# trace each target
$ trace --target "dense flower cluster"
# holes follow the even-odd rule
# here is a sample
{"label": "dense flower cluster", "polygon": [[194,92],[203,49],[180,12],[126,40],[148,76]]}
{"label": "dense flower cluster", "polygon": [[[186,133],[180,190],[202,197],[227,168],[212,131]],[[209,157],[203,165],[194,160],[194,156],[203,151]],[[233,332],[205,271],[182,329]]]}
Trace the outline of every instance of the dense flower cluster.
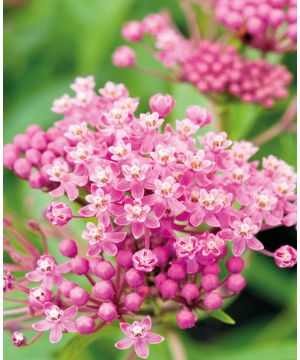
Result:
{"label": "dense flower cluster", "polygon": [[[166,312],[175,311],[179,328],[183,329],[195,326],[198,313],[221,309],[224,299],[241,292],[247,282],[241,274],[245,266],[244,252],[249,249],[273,257],[278,267],[293,267],[296,262],[296,250],[286,244],[271,254],[256,237],[258,232],[278,225],[293,226],[296,222],[295,172],[289,165],[273,156],[263,158],[261,169],[258,162],[249,160],[259,149],[248,142],[231,142],[225,132],[218,133],[208,132],[203,137],[197,137],[197,131],[212,120],[208,112],[198,106],[187,107],[185,120],[177,120],[175,130],[168,123],[163,131],[164,119],[174,107],[175,101],[170,95],[156,94],[149,100],[150,112],[136,115],[139,99],[130,98],[124,85],[109,82],[96,95],[94,78],[77,78],[71,87],[76,93],[75,97],[64,96],[53,103],[53,110],[64,117],[46,132],[34,125],[30,126],[23,135],[17,135],[13,143],[5,146],[4,163],[19,176],[29,181],[30,185],[44,190],[54,197],[45,214],[50,223],[59,227],[79,218],[88,219],[81,239],[63,239],[59,245],[59,251],[67,260],[59,264],[55,256],[48,251],[47,238],[38,224],[30,221],[30,227],[41,235],[43,246],[42,253],[7,220],[4,225],[8,235],[3,245],[15,264],[5,264],[4,290],[6,294],[16,291],[23,292],[22,308],[6,311],[7,315],[20,314],[16,318],[7,320],[5,327],[13,332],[12,338],[15,346],[24,346],[32,343],[46,331],[50,331],[50,341],[54,343],[60,340],[64,332],[94,333],[114,320],[120,321],[120,326],[126,337],[115,344],[118,349],[125,349],[134,346],[137,355],[145,359],[148,355],[148,344],[159,344],[164,338],[151,332],[151,319],[147,317],[140,321],[140,316],[153,305],[154,319],[162,319]],[[38,334],[29,343],[23,333],[22,320],[30,320]],[[63,194],[81,206],[77,214],[64,202]],[[20,243],[15,248],[12,237]],[[86,278],[86,285],[76,279]],[[220,271],[223,263],[226,270]],[[33,175],[39,180],[33,182]]]}
{"label": "dense flower cluster", "polygon": [[296,0],[240,0],[236,1],[226,0],[216,0],[215,6],[216,16],[217,20],[231,30],[236,31],[242,40],[247,44],[258,48],[264,51],[269,51],[284,52],[294,50],[297,42],[297,4]]}
{"label": "dense flower cluster", "polygon": [[[133,42],[140,42],[149,37],[154,39],[154,52],[157,59],[167,68],[171,69],[175,74],[174,80],[192,83],[200,92],[210,94],[226,93],[239,98],[243,102],[260,104],[268,108],[273,106],[275,102],[284,98],[288,95],[288,87],[292,78],[290,72],[282,65],[275,65],[267,62],[263,59],[257,60],[245,59],[234,47],[224,44],[224,42],[203,40],[197,41],[185,38],[179,31],[169,17],[164,14],[151,14],[140,22],[134,21],[125,24],[122,31],[122,35],[125,40]],[[133,49],[127,46],[118,47],[113,56],[113,64],[120,67],[132,67],[136,65],[136,60]]]}

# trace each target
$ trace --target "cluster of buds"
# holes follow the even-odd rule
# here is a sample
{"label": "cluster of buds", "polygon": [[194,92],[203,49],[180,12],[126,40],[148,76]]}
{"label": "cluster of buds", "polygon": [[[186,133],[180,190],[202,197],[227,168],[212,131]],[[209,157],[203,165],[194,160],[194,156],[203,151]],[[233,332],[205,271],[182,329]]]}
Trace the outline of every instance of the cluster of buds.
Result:
{"label": "cluster of buds", "polygon": [[[148,344],[159,344],[164,338],[151,332],[151,315],[155,321],[163,321],[165,313],[175,312],[179,329],[193,328],[199,314],[220,309],[224,300],[242,291],[247,282],[241,273],[245,267],[244,252],[255,251],[273,258],[278,267],[293,267],[296,262],[296,250],[287,244],[274,252],[267,251],[256,237],[258,232],[280,225],[293,226],[296,222],[295,172],[289,165],[273,156],[263,159],[261,169],[258,162],[249,160],[259,149],[248,142],[231,142],[225,132],[217,133],[209,132],[198,138],[197,131],[211,121],[210,113],[196,105],[187,107],[184,120],[177,120],[175,130],[168,123],[162,131],[163,120],[175,106],[175,100],[169,95],[155,94],[149,102],[151,112],[135,115],[139,99],[130,98],[124,85],[107,83],[98,96],[94,90],[95,83],[93,77],[77,78],[72,87],[76,92],[74,99],[66,95],[54,102],[53,110],[62,114],[63,118],[45,133],[34,125],[40,137],[47,139],[49,145],[56,141],[66,144],[58,154],[54,146],[35,149],[41,158],[51,150],[44,173],[46,186],[41,187],[55,198],[46,211],[46,217],[53,226],[62,227],[72,220],[89,219],[80,239],[63,239],[57,247],[66,260],[59,264],[56,254],[49,254],[46,235],[37,223],[30,222],[30,227],[41,235],[44,251],[39,250],[7,220],[4,225],[7,232],[4,248],[14,262],[5,264],[4,290],[7,301],[15,301],[8,295],[16,291],[23,293],[23,299],[15,300],[24,306],[7,310],[4,314],[17,316],[5,322],[5,327],[13,332],[12,338],[15,346],[26,346],[33,343],[45,332],[50,331],[50,342],[57,343],[65,332],[77,332],[83,335],[99,331],[110,322],[117,321],[126,337],[115,344],[118,349],[126,349],[133,346],[138,356],[145,359],[148,355]],[[39,170],[43,163],[32,164],[24,146],[25,156],[6,163],[20,177],[20,170],[16,163],[25,159]],[[5,147],[5,159],[11,159],[11,152],[22,154],[18,141]],[[28,319],[37,334],[29,343],[22,331],[28,327]],[[63,201],[62,195],[81,206],[77,213]],[[54,141],[47,137],[49,132],[57,134]],[[29,130],[22,138],[33,136]]]}
{"label": "cluster of buds", "polygon": [[247,44],[260,49],[264,52],[270,51],[281,52],[285,52],[295,50],[297,39],[297,5],[296,0],[264,0],[260,1],[250,0],[241,0],[237,1],[223,0],[216,0],[215,7],[216,17],[218,21],[232,31],[236,32],[243,42]]}
{"label": "cluster of buds", "polygon": [[[235,48],[220,41],[186,39],[176,27],[169,16],[165,14],[150,14],[140,22],[134,21],[125,24],[122,31],[122,36],[126,41],[137,42],[142,42],[146,37],[154,39],[151,45],[156,57],[164,66],[172,71],[174,75],[173,80],[192,83],[200,92],[213,95],[223,93],[239,98],[243,102],[260,104],[267,108],[272,107],[276,101],[284,99],[288,94],[288,87],[292,79],[290,72],[282,65],[275,65],[267,62],[263,59],[258,60],[251,60],[243,57]],[[120,46],[113,55],[113,64],[120,67],[136,67],[136,60],[134,50],[127,46]],[[138,69],[143,70],[143,68],[137,66]]]}

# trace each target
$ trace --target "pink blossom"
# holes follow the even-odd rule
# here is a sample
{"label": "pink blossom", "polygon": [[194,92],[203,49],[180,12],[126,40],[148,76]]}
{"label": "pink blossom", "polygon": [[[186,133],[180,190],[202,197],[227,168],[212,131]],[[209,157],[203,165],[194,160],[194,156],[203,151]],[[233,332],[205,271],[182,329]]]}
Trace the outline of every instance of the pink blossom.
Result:
{"label": "pink blossom", "polygon": [[82,122],[78,124],[73,124],[69,125],[68,130],[64,135],[71,140],[76,141],[83,141],[86,139],[88,132],[88,130],[86,122]]}
{"label": "pink blossom", "polygon": [[62,275],[70,271],[70,267],[68,263],[57,265],[53,256],[49,255],[42,255],[37,261],[37,266],[35,270],[30,272],[26,274],[26,278],[30,281],[37,282],[41,282],[41,287],[48,289],[52,288],[53,283],[57,284],[62,280]]}
{"label": "pink blossom", "polygon": [[110,216],[113,211],[113,202],[120,199],[119,195],[115,192],[105,193],[102,188],[92,187],[92,194],[86,196],[86,201],[91,204],[85,206],[79,210],[79,215],[86,217],[92,217],[97,216],[99,223],[103,223],[107,227],[110,223]]}
{"label": "pink blossom", "polygon": [[116,49],[112,56],[112,61],[115,66],[120,67],[132,67],[134,66],[136,61],[136,57],[135,53],[133,49],[127,46],[121,46]]}
{"label": "pink blossom", "polygon": [[167,210],[172,213],[175,214],[179,213],[185,210],[185,206],[177,199],[182,195],[183,189],[180,184],[176,182],[175,178],[169,176],[162,181],[158,179],[154,180],[155,189],[154,190],[154,194],[145,196],[144,199],[146,204],[153,206],[153,209],[156,215],[159,219],[163,217]]}
{"label": "pink blossom", "polygon": [[157,257],[154,252],[149,249],[143,249],[133,254],[133,258],[132,256],[134,266],[136,270],[144,272],[150,272],[154,269],[158,262]]}
{"label": "pink blossom", "polygon": [[264,247],[260,241],[256,239],[254,235],[260,230],[261,224],[259,221],[255,222],[249,217],[246,217],[241,220],[232,216],[230,219],[230,225],[232,230],[228,229],[222,230],[220,234],[224,239],[230,240],[234,240],[233,252],[235,256],[241,256],[245,250],[246,246],[253,250],[262,250]]}
{"label": "pink blossom", "polygon": [[172,96],[167,94],[165,95],[158,93],[151,97],[149,101],[149,105],[152,111],[158,113],[160,117],[164,118],[165,117],[171,112],[175,105],[175,101],[173,97]]}
{"label": "pink blossom", "polygon": [[50,335],[49,339],[51,343],[56,343],[60,341],[63,333],[63,331],[72,332],[77,332],[77,329],[75,325],[74,321],[70,320],[77,314],[77,307],[75,306],[70,307],[65,310],[60,309],[60,308],[52,303],[49,302],[44,305],[44,311],[46,318],[43,320],[37,322],[32,325],[33,329],[44,332],[50,329]]}
{"label": "pink blossom", "polygon": [[87,181],[87,177],[83,175],[82,176],[73,174],[69,172],[69,166],[65,161],[61,160],[56,160],[51,168],[47,172],[50,180],[59,183],[59,186],[54,190],[49,193],[53,196],[56,197],[62,196],[66,191],[68,197],[71,201],[75,200],[78,196],[78,190],[77,186],[84,186]]}
{"label": "pink blossom", "polygon": [[48,207],[45,215],[48,220],[51,224],[59,226],[63,226],[67,224],[72,218],[72,212],[71,208],[66,205],[66,204],[58,202],[52,202]]}
{"label": "pink blossom", "polygon": [[126,236],[126,232],[107,232],[104,225],[100,223],[96,227],[96,225],[88,221],[86,230],[82,233],[82,238],[88,241],[89,246],[88,255],[91,256],[95,256],[103,251],[110,256],[115,256],[119,250],[115,244],[122,242]]}
{"label": "pink blossom", "polygon": [[137,198],[133,200],[127,197],[125,200],[125,204],[123,208],[119,206],[119,208],[115,207],[115,213],[117,216],[115,219],[115,223],[122,226],[131,224],[131,229],[134,237],[137,239],[141,237],[146,227],[151,229],[159,227],[159,222],[156,217],[151,216],[150,213],[151,209],[145,202],[145,197],[141,199]]}
{"label": "pink blossom", "polygon": [[277,249],[274,253],[274,258],[276,265],[280,267],[281,268],[287,268],[292,267],[296,264],[297,260],[297,250],[292,247],[288,245],[284,245]]}
{"label": "pink blossom", "polygon": [[138,42],[142,39],[144,32],[144,27],[142,23],[137,21],[132,21],[125,23],[122,28],[122,36],[125,40],[129,41]]}
{"label": "pink blossom", "polygon": [[115,345],[115,347],[121,350],[127,349],[132,346],[134,346],[136,354],[141,358],[147,358],[149,353],[148,344],[159,344],[165,339],[161,336],[150,332],[152,325],[151,318],[148,316],[141,321],[135,321],[131,324],[125,323],[120,323],[120,328],[126,336],[125,338],[119,341]]}

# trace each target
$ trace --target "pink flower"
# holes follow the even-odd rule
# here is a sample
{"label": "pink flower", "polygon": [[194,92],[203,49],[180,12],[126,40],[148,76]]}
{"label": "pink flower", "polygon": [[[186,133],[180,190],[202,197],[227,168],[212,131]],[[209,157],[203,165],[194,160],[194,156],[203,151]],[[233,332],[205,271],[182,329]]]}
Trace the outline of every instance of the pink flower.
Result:
{"label": "pink flower", "polygon": [[144,272],[150,272],[154,269],[157,264],[158,260],[157,257],[154,252],[149,249],[143,249],[133,254],[133,263],[136,270]]}
{"label": "pink flower", "polygon": [[186,110],[185,114],[187,118],[189,118],[191,120],[201,128],[207,125],[212,121],[212,117],[208,110],[197,105],[192,105],[194,106],[189,106]]}
{"label": "pink flower", "polygon": [[53,283],[58,284],[62,279],[62,275],[70,271],[71,269],[69,263],[61,264],[62,265],[57,265],[53,256],[49,255],[42,255],[37,261],[37,266],[35,270],[30,272],[25,275],[29,281],[37,282],[41,282],[41,287],[44,287],[46,289],[51,289],[53,284]]}
{"label": "pink flower", "polygon": [[65,161],[61,160],[55,160],[53,166],[46,172],[49,176],[50,180],[56,182],[60,184],[56,189],[50,192],[51,196],[57,197],[61,196],[66,192],[68,197],[71,201],[75,200],[78,196],[78,190],[77,186],[84,186],[87,181],[87,177],[83,175],[82,176],[73,174],[69,172],[69,166]]}
{"label": "pink flower", "polygon": [[125,23],[122,28],[122,36],[125,40],[129,41],[138,42],[141,40],[142,40],[144,33],[144,27],[142,23],[137,21],[131,21],[126,23]]}
{"label": "pink flower", "polygon": [[222,239],[217,235],[210,233],[209,234],[199,241],[201,249],[201,253],[204,257],[211,256],[215,258],[220,256],[222,253],[225,247],[225,243],[223,239]]}
{"label": "pink flower", "polygon": [[66,203],[52,202],[48,207],[45,215],[48,220],[51,224],[59,226],[63,226],[67,224],[72,218],[72,209],[65,204]]}
{"label": "pink flower", "polygon": [[196,273],[198,270],[198,264],[196,260],[196,255],[201,249],[200,245],[199,240],[196,236],[184,236],[186,237],[177,238],[175,243],[174,246],[176,250],[176,255],[180,258],[182,258],[186,260],[187,270],[188,273]]}
{"label": "pink flower", "polygon": [[110,223],[110,215],[113,211],[113,202],[118,200],[121,198],[117,192],[105,193],[103,189],[92,186],[92,194],[86,196],[86,201],[91,204],[85,206],[79,210],[79,215],[86,217],[92,217],[97,216],[99,223],[103,223],[107,227]]}
{"label": "pink flower", "polygon": [[136,354],[141,358],[147,358],[149,353],[148,344],[159,344],[165,339],[161,336],[150,332],[152,325],[151,318],[148,316],[141,321],[135,321],[131,324],[125,323],[120,323],[120,327],[122,331],[126,336],[125,338],[119,341],[115,345],[115,347],[121,350],[127,349],[132,346],[134,346]]}
{"label": "pink flower", "polygon": [[145,204],[145,197],[141,199],[135,199],[133,200],[127,197],[126,196],[125,204],[123,208],[120,206],[119,208],[115,207],[115,213],[117,216],[115,219],[115,223],[122,226],[126,225],[131,224],[131,229],[134,237],[137,239],[141,237],[145,228],[149,228],[151,229],[159,227],[159,221],[154,217],[149,214],[151,210],[149,206]]}
{"label": "pink flower", "polygon": [[78,124],[73,124],[69,125],[68,130],[64,135],[66,137],[71,140],[76,141],[83,141],[86,139],[88,132],[88,130],[86,122],[82,122]]}
{"label": "pink flower", "polygon": [[173,215],[179,213],[185,210],[185,206],[177,199],[182,195],[183,189],[181,185],[175,181],[173,177],[169,176],[162,181],[158,179],[154,180],[155,189],[154,190],[154,194],[148,195],[144,197],[145,203],[153,207],[153,209],[158,219],[161,219],[168,209]]}
{"label": "pink flower", "polygon": [[175,101],[173,97],[172,96],[167,94],[166,95],[160,94],[162,93],[157,93],[151,97],[149,101],[149,105],[150,107],[152,112],[155,112],[159,114],[159,117],[163,118],[167,116],[173,109],[175,105]]}
{"label": "pink flower", "polygon": [[88,256],[95,256],[103,251],[110,256],[114,256],[117,254],[118,250],[117,246],[114,244],[122,242],[125,238],[126,234],[125,232],[106,232],[105,226],[101,222],[98,226],[88,221],[86,230],[82,233],[82,238],[88,241],[89,247]]}
{"label": "pink flower", "polygon": [[277,249],[274,253],[274,258],[276,265],[280,267],[281,268],[289,268],[294,266],[297,262],[297,250],[292,247],[288,245],[284,245]]}
{"label": "pink flower", "polygon": [[135,53],[133,49],[127,46],[121,46],[116,49],[112,56],[112,61],[115,66],[120,67],[132,67],[134,66],[136,61],[136,57]]}
{"label": "pink flower", "polygon": [[135,158],[130,165],[122,165],[122,171],[125,178],[120,180],[116,187],[119,191],[126,191],[130,190],[134,198],[142,198],[144,195],[144,190],[146,186],[154,180],[153,176],[151,176],[151,167],[145,160],[141,161]]}
{"label": "pink flower", "polygon": [[116,145],[108,147],[108,151],[112,154],[111,159],[117,161],[126,160],[130,155],[132,151],[132,147],[130,143],[126,144],[121,140],[119,140],[116,144]]}
{"label": "pink flower", "polygon": [[110,81],[109,81],[105,84],[104,88],[99,89],[99,93],[106,99],[112,101],[116,101],[124,97],[126,97],[128,96],[128,92],[124,85],[122,84],[116,84]]}
{"label": "pink flower", "polygon": [[63,331],[72,332],[78,332],[74,322],[70,320],[77,314],[77,306],[72,306],[65,310],[60,309],[60,308],[52,303],[49,302],[44,305],[44,311],[46,318],[32,325],[33,329],[44,332],[50,329],[50,335],[49,339],[51,343],[56,343],[60,341],[62,336]]}
{"label": "pink flower", "polygon": [[184,163],[187,169],[183,175],[180,180],[181,184],[188,185],[194,180],[199,184],[206,185],[210,183],[210,181],[207,176],[212,170],[214,166],[214,162],[205,158],[206,154],[203,150],[199,150],[195,153],[190,152],[192,151],[187,151]]}
{"label": "pink flower", "polygon": [[66,114],[70,112],[72,108],[73,104],[72,100],[68,94],[64,94],[61,98],[55,100],[53,103],[51,110],[56,113],[61,114]]}
{"label": "pink flower", "polygon": [[220,232],[220,235],[225,239],[230,240],[234,240],[233,250],[234,256],[241,256],[245,250],[246,246],[253,250],[262,250],[264,247],[262,243],[253,236],[260,230],[261,224],[259,221],[255,222],[249,217],[246,217],[241,220],[234,217],[230,217],[229,220],[232,230],[228,229],[225,229]]}
{"label": "pink flower", "polygon": [[85,78],[83,77],[78,77],[76,78],[74,83],[70,86],[72,90],[73,90],[78,93],[79,92],[88,92],[94,89],[95,87],[96,86],[94,77],[90,75]]}
{"label": "pink flower", "polygon": [[208,191],[205,189],[200,189],[197,199],[194,192],[193,202],[187,203],[187,211],[192,213],[190,220],[191,224],[196,227],[200,225],[203,221],[207,222],[210,226],[217,227],[220,225],[218,218],[216,216],[222,209],[224,205],[224,197],[221,191],[217,189],[212,189]]}

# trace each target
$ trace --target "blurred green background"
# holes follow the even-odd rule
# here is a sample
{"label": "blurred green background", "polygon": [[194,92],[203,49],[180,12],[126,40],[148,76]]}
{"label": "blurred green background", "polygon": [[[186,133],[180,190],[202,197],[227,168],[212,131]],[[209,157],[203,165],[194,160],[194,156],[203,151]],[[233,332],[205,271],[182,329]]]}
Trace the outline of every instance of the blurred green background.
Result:
{"label": "blurred green background", "polygon": [[[207,105],[207,99],[188,84],[172,84],[134,71],[114,68],[111,63],[111,55],[114,49],[123,43],[120,34],[122,23],[132,19],[141,19],[147,14],[168,8],[182,32],[187,33],[186,21],[177,0],[11,0],[5,2],[4,9],[4,143],[11,142],[15,134],[23,132],[30,123],[38,123],[45,129],[60,117],[50,112],[52,101],[66,92],[76,76],[94,75],[99,89],[106,81],[123,82],[129,89],[131,96],[141,98],[140,112],[146,110],[149,97],[156,92],[171,93],[176,99],[176,107],[170,120],[183,118],[185,106],[193,104]],[[186,359],[235,360],[296,360],[296,270],[278,270],[270,259],[256,254],[247,272],[248,284],[246,291],[226,310],[238,323],[234,326],[222,324],[212,319],[202,320],[193,331],[177,332],[185,345]],[[49,345],[46,336],[32,347],[24,349],[14,349],[9,340],[9,335],[5,334],[4,353],[6,360],[28,358],[32,360],[65,359],[124,359],[127,353],[114,350],[113,343],[121,335],[113,328],[94,337],[85,337],[67,345],[72,336],[65,337],[59,345]],[[228,103],[228,115],[225,125],[231,139],[251,139],[277,121],[283,113],[296,90],[296,80],[290,88],[290,96],[270,111],[254,105],[244,105],[236,102]],[[11,172],[4,170],[4,207],[6,215],[15,218],[20,225],[30,218],[41,219],[41,212],[46,206],[49,200],[48,196],[31,189],[26,183],[15,178]],[[283,133],[263,146],[256,157],[260,158],[271,153],[296,166],[296,134]],[[285,243],[295,245],[295,233],[293,229],[278,229],[261,235],[267,249],[273,250]],[[164,360],[175,359],[172,349],[172,343],[166,341],[158,346],[152,346],[150,359]],[[296,75],[296,54],[290,54],[283,56],[269,55],[269,61],[284,63]],[[160,65],[137,45],[138,62],[146,67],[161,69]],[[244,49],[248,57],[257,57],[256,51]]]}

